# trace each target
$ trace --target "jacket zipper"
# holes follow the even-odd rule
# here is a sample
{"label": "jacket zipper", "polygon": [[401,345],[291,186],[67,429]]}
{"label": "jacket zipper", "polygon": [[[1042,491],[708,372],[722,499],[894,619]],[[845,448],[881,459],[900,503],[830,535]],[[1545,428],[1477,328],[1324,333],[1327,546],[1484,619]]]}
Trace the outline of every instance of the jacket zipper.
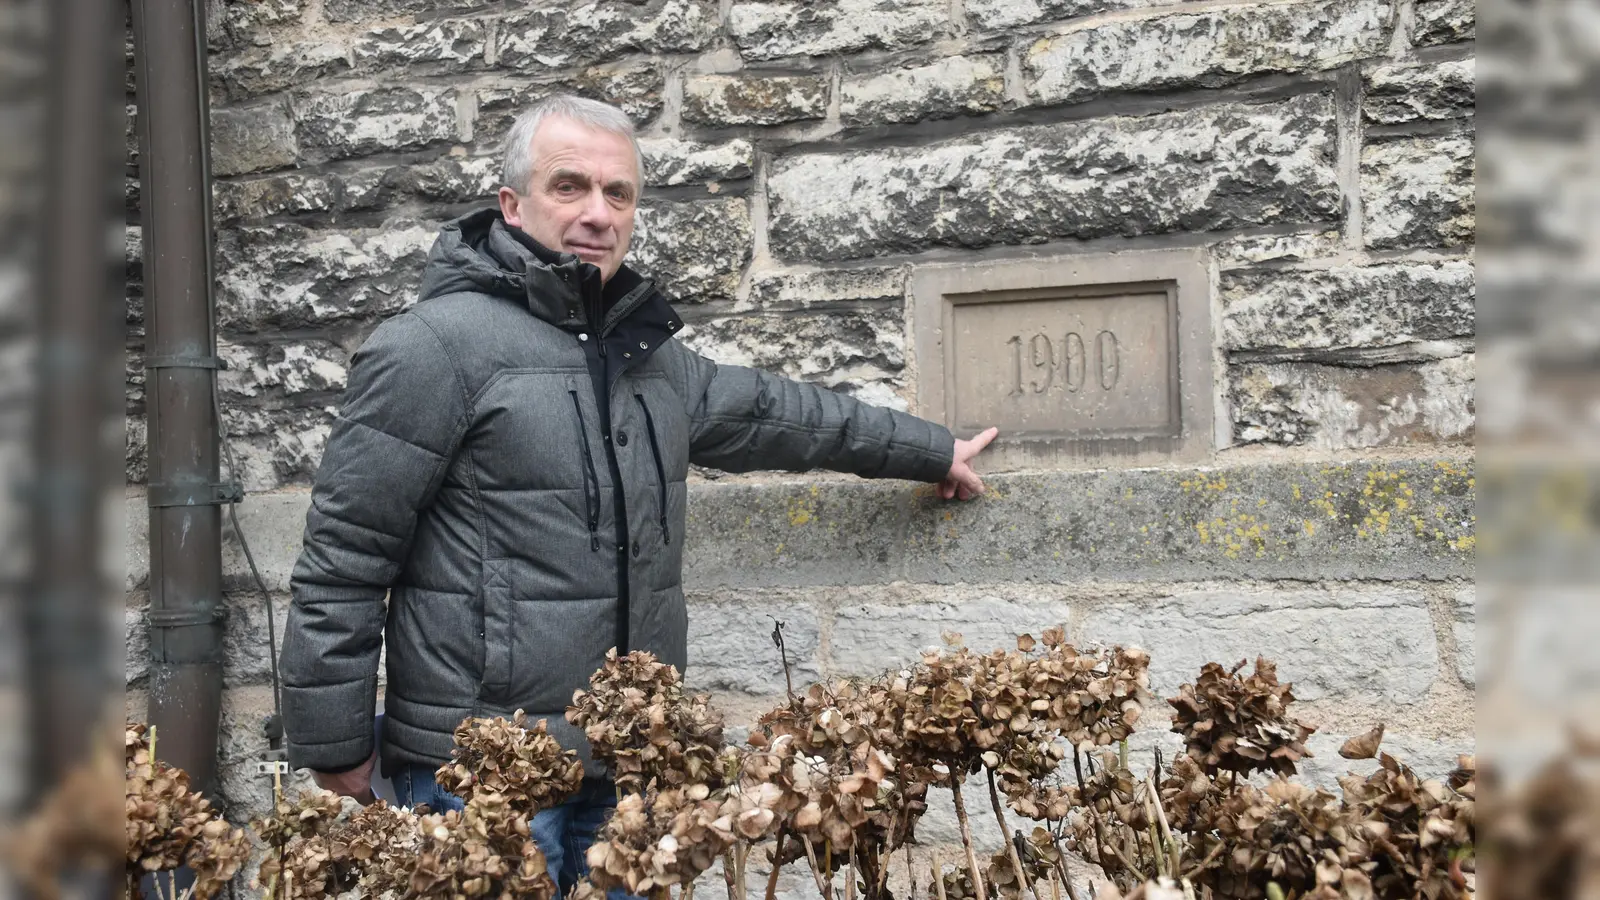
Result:
{"label": "jacket zipper", "polygon": [[[600,493],[599,482],[594,463],[587,433],[587,429],[577,391],[570,391],[578,421],[580,442],[584,461],[584,494],[587,517],[587,524],[590,535],[592,552],[596,552],[601,548],[598,534]],[[590,493],[591,483],[595,491],[592,500]]]}
{"label": "jacket zipper", "polygon": [[660,494],[660,525],[664,543],[670,545],[671,541],[667,515],[668,491],[662,458],[652,415],[642,395],[636,392],[635,396],[643,412],[647,429],[648,438],[657,475]]}
{"label": "jacket zipper", "polygon": [[[608,360],[604,328],[592,334],[593,342],[584,342],[585,348],[594,347],[588,360],[595,394],[604,451],[613,486],[616,553],[617,605],[615,621],[615,644],[619,655],[630,652],[630,579],[628,557],[629,535],[623,482],[613,443],[610,404],[612,374]],[[602,304],[598,279],[586,279],[581,289],[584,300],[589,310],[591,323],[601,321]],[[599,494],[597,477],[597,499]]]}

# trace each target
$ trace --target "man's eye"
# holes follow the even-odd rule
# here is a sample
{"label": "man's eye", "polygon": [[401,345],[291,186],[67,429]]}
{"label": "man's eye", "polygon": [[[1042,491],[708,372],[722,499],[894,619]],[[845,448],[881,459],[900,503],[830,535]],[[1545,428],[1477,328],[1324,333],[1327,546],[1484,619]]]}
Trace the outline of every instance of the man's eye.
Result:
{"label": "man's eye", "polygon": [[556,189],[558,193],[570,194],[578,190],[577,186],[572,183],[568,182],[559,184]]}

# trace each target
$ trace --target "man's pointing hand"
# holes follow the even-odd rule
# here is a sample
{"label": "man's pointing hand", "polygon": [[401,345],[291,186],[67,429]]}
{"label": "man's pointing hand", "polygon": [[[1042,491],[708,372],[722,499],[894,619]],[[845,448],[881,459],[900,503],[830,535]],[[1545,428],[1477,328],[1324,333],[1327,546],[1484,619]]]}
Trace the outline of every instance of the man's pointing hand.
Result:
{"label": "man's pointing hand", "polygon": [[964,501],[983,493],[985,488],[981,479],[969,464],[998,434],[998,428],[991,427],[970,440],[957,439],[955,443],[953,464],[948,475],[938,486],[939,497],[946,500],[959,498]]}

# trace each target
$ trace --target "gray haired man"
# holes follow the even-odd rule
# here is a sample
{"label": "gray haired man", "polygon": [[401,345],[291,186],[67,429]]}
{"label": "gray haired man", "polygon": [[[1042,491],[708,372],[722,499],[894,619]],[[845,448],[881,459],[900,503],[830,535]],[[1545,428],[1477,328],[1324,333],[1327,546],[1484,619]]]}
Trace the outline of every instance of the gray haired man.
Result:
{"label": "gray haired man", "polygon": [[[285,724],[291,765],[312,769],[317,784],[342,794],[367,798],[378,757],[403,803],[460,804],[435,786],[431,772],[450,756],[453,729],[464,717],[506,715],[523,708],[585,760],[585,788],[569,803],[536,816],[532,831],[559,884],[569,888],[615,796],[563,709],[611,649],[646,650],[681,669],[687,664],[687,615],[682,584],[686,479],[691,463],[732,471],[821,469],[938,483],[941,497],[967,499],[984,491],[969,462],[995,435],[993,428],[967,442],[924,420],[752,369],[714,364],[673,339],[683,322],[654,284],[623,265],[643,184],[641,159],[628,117],[604,104],[562,95],[542,102],[519,117],[508,137],[498,208],[478,211],[444,226],[430,254],[417,305],[378,327],[352,360],[347,392],[316,478],[282,656]],[[380,649],[388,646],[384,724],[375,749],[373,727]]]}

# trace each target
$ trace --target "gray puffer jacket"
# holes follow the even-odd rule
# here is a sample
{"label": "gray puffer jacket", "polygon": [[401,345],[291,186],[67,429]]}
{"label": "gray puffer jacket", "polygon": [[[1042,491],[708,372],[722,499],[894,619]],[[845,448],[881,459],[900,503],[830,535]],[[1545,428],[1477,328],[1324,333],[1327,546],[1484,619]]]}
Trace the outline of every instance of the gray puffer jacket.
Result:
{"label": "gray puffer jacket", "polygon": [[353,358],[344,405],[327,442],[292,583],[293,597],[281,660],[284,720],[290,765],[321,770],[348,769],[370,755],[380,648],[387,645],[387,683],[381,753],[386,771],[403,762],[441,763],[448,758],[455,726],[468,715],[507,715],[519,708],[548,720],[553,734],[594,768],[582,733],[565,722],[564,709],[612,647],[647,650],[682,669],[686,664],[687,617],[682,582],[686,478],[690,462],[729,471],[830,469],[863,475],[938,482],[950,470],[954,439],[944,428],[903,413],[867,406],[837,393],[741,367],[716,365],[673,339],[682,322],[653,284],[625,268],[602,286],[598,270],[568,254],[551,253],[487,209],[445,226],[431,252],[418,305],[380,325]]}

